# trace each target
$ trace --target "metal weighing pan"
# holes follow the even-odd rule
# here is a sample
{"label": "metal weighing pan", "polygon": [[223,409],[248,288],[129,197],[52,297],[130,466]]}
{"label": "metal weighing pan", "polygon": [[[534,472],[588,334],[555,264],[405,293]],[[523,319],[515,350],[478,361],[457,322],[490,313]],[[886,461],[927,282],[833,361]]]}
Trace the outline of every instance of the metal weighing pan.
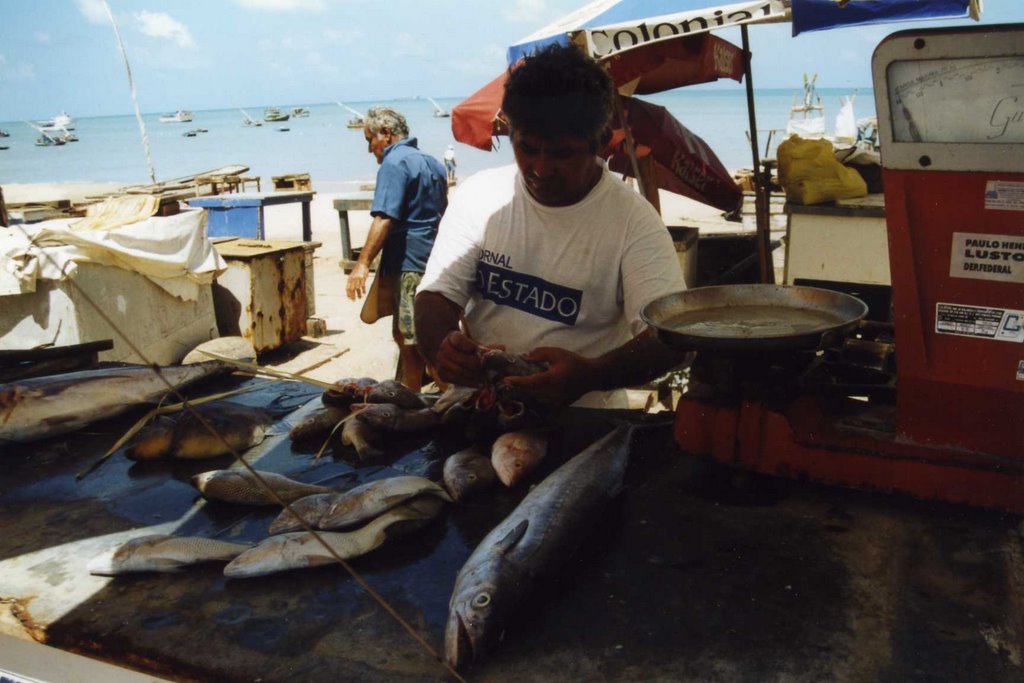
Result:
{"label": "metal weighing pan", "polygon": [[640,316],[647,324],[656,329],[660,338],[670,346],[691,350],[713,350],[731,352],[782,351],[812,350],[821,347],[824,335],[843,335],[852,330],[867,313],[867,305],[858,298],[839,292],[811,287],[757,284],[701,287],[666,295],[651,302],[641,309]]}

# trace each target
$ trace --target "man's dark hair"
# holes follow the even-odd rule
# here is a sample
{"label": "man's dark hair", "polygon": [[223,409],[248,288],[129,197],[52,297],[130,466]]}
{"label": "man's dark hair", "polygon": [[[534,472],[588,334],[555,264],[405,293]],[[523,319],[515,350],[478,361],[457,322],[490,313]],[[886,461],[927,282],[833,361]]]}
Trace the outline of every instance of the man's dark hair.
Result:
{"label": "man's dark hair", "polygon": [[551,139],[568,135],[589,141],[594,148],[604,145],[612,116],[614,86],[605,69],[574,46],[552,45],[528,57],[519,65],[510,67],[504,90],[502,109],[513,129],[546,139]]}

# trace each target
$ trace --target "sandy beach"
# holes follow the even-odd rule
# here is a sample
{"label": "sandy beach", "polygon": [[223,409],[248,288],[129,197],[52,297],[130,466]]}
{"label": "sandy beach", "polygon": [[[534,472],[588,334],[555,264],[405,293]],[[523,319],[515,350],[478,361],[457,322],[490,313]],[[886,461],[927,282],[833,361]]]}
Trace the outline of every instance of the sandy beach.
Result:
{"label": "sandy beach", "polygon": [[[315,310],[310,314],[325,321],[326,335],[304,337],[302,341],[262,355],[261,363],[318,380],[332,382],[343,377],[366,376],[380,380],[394,377],[398,354],[392,338],[390,317],[368,326],[358,318],[363,301],[350,301],[345,294],[346,274],[342,266],[342,250],[338,215],[333,206],[334,199],[356,190],[363,181],[318,181],[313,180],[315,194],[311,204],[312,239],[319,244],[314,253],[314,270]],[[662,215],[667,225],[682,225],[700,228],[701,234],[751,229],[750,216],[746,216],[743,224],[724,222],[718,209],[663,190],[660,194]],[[10,203],[70,198],[74,201],[115,190],[116,186],[94,183],[6,184],[3,189],[5,200]],[[300,241],[302,232],[301,212],[296,204],[265,207],[266,239],[276,241]],[[371,219],[367,211],[353,211],[349,213],[351,245],[359,248],[365,241]]]}

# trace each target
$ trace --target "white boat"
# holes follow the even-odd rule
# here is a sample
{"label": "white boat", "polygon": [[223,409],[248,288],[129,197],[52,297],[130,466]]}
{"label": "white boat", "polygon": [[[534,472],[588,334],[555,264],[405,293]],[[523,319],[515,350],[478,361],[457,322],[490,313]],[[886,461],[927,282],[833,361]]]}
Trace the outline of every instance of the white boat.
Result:
{"label": "white boat", "polygon": [[265,109],[264,114],[264,122],[279,122],[288,121],[290,117],[290,113],[282,113],[278,107],[270,107]]}
{"label": "white boat", "polygon": [[291,116],[295,118],[301,118],[308,117],[310,114],[308,108],[302,107],[294,107],[291,111]]}
{"label": "white boat", "polygon": [[49,130],[66,130],[70,131],[75,129],[75,124],[73,118],[63,111],[49,120],[35,122],[36,126]]}
{"label": "white boat", "polygon": [[160,116],[159,119],[161,123],[191,122],[193,119],[193,115],[191,111],[185,110],[179,110],[172,114],[165,114]]}
{"label": "white boat", "polygon": [[58,146],[66,144],[67,141],[62,137],[50,135],[44,131],[40,130],[41,135],[36,138],[35,145],[38,146]]}
{"label": "white boat", "polygon": [[429,97],[426,98],[432,103],[435,108],[434,115],[436,117],[449,117],[450,113],[439,105],[436,101]]}

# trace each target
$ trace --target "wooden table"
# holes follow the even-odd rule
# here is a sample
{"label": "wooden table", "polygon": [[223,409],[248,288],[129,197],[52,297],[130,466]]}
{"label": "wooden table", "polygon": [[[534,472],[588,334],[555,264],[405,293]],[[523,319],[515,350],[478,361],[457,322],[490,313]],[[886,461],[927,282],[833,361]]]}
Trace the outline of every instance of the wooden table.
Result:
{"label": "wooden table", "polygon": [[333,201],[333,207],[338,212],[341,243],[341,266],[347,271],[353,267],[355,262],[351,242],[350,225],[348,213],[351,210],[360,210],[367,211],[372,207],[373,192],[360,192],[340,196]]}
{"label": "wooden table", "polygon": [[208,236],[232,236],[265,239],[264,207],[290,203],[301,203],[302,215],[302,240],[307,242],[312,240],[310,213],[310,203],[315,192],[306,191],[302,192],[237,193],[187,199],[188,205],[205,208],[208,213]]}

